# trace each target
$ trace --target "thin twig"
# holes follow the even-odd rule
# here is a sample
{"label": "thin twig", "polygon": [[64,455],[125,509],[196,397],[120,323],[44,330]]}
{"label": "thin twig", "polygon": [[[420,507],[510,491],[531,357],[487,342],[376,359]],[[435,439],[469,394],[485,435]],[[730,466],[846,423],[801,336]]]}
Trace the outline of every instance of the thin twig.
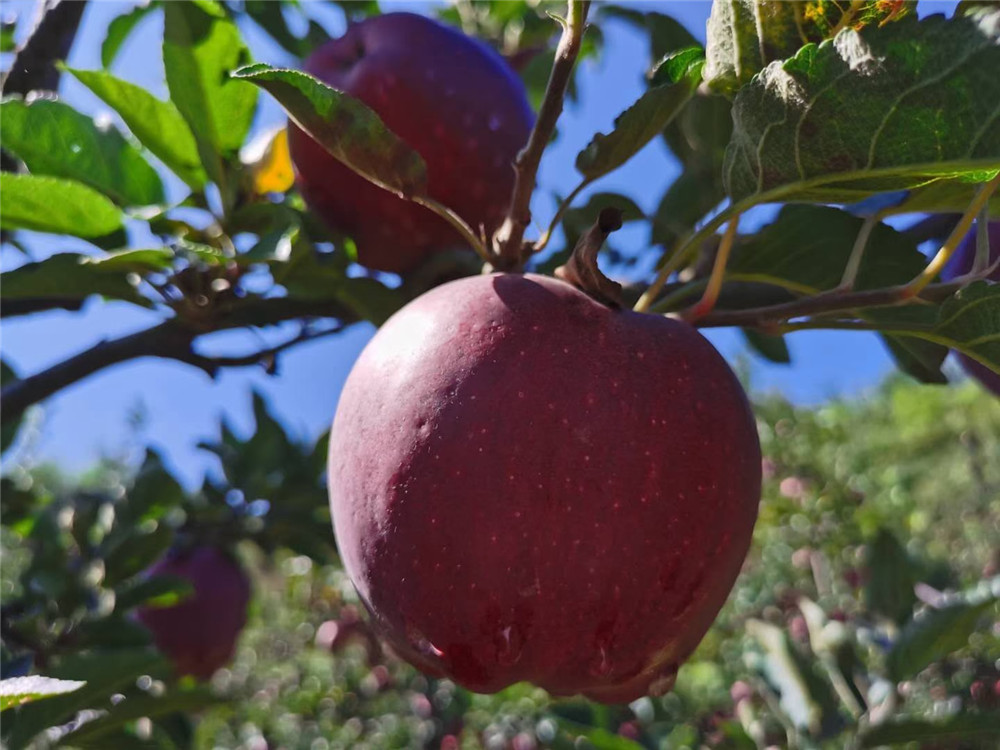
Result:
{"label": "thin twig", "polygon": [[494,238],[495,248],[499,264],[505,268],[515,269],[522,263],[525,252],[523,236],[531,221],[530,202],[536,183],[537,172],[543,152],[550,141],[563,107],[564,98],[580,48],[590,4],[589,0],[569,0],[567,17],[556,52],[553,66],[535,124],[526,145],[519,153],[515,161],[515,183],[506,219]]}
{"label": "thin twig", "polygon": [[837,288],[843,291],[849,291],[853,289],[868,242],[870,236],[876,225],[880,223],[884,215],[881,211],[866,218],[857,236],[840,282]]}
{"label": "thin twig", "polygon": [[546,229],[542,235],[534,244],[532,248],[532,253],[539,253],[545,248],[550,240],[553,233],[559,222],[570,207],[573,201],[579,194],[584,189],[590,184],[590,179],[583,179],[561,203]]}
{"label": "thin twig", "polygon": [[687,263],[704,241],[710,237],[718,227],[740,212],[731,206],[705,224],[702,228],[694,232],[684,239],[682,244],[675,245],[666,261],[660,268],[654,281],[639,299],[633,308],[634,312],[647,312],[669,278],[673,273]]}
{"label": "thin twig", "polygon": [[2,404],[2,420],[6,422],[20,416],[28,407],[93,374],[113,365],[147,356],[176,360],[196,366],[213,376],[221,367],[253,364],[275,352],[267,350],[237,358],[213,358],[198,354],[191,349],[195,339],[208,333],[248,326],[262,327],[304,318],[336,318],[340,327],[356,322],[357,316],[336,300],[307,301],[284,298],[267,298],[248,301],[244,300],[223,313],[219,319],[203,327],[195,328],[177,319],[170,319],[152,327],[117,339],[104,341],[41,372],[6,385],[0,392]]}
{"label": "thin twig", "polygon": [[[914,298],[903,296],[902,292],[906,287],[897,286],[887,288],[847,293],[836,290],[785,303],[750,309],[716,311],[696,322],[699,327],[741,326],[758,327],[774,326],[796,318],[833,312],[850,311],[863,308],[895,306],[914,302]],[[941,302],[963,287],[963,283],[930,284],[921,291],[920,300],[928,302]]]}
{"label": "thin twig", "polygon": [[952,231],[948,238],[931,261],[918,276],[899,289],[904,298],[911,298],[916,296],[937,277],[954,253],[958,245],[969,230],[974,219],[987,204],[990,197],[1000,184],[1000,172],[995,177],[982,185],[977,194]]}
{"label": "thin twig", "polygon": [[738,226],[740,215],[736,214],[729,222],[718,249],[713,266],[704,294],[699,300],[683,317],[689,322],[697,321],[711,312],[715,305],[721,290],[724,276]]}
{"label": "thin twig", "polygon": [[461,234],[463,238],[475,251],[484,262],[493,264],[495,260],[469,225],[453,210],[428,196],[413,196],[412,201],[433,211],[448,222]]}

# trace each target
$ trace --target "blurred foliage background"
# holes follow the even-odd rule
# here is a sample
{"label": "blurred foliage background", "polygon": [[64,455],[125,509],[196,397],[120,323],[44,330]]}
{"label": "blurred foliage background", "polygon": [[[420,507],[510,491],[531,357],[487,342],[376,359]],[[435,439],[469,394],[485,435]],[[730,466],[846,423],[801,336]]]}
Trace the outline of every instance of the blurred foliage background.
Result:
{"label": "blurred foliage background", "polygon": [[[273,374],[285,349],[368,322],[377,323],[435,282],[479,270],[461,257],[443,256],[406,279],[357,268],[351,242],[321,227],[292,187],[280,135],[252,131],[259,104],[253,88],[226,76],[252,57],[246,38],[264,36],[295,59],[326,38],[310,4],[244,1],[128,6],[101,32],[100,70],[68,72],[118,112],[109,125],[59,99],[28,107],[17,96],[52,87],[61,73],[52,65],[5,79],[3,245],[9,259],[0,289],[5,326],[13,317],[82,312],[94,302],[142,313],[149,327],[32,374],[2,364],[5,418],[3,467],[0,594],[0,737],[5,747],[309,749],[346,748],[696,748],[995,747],[1000,735],[1000,401],[970,382],[935,388],[897,376],[866,396],[804,407],[759,391],[754,400],[765,456],[765,488],[753,549],[725,609],[669,695],[615,707],[551,697],[524,684],[487,697],[418,674],[378,642],[337,559],[324,488],[325,440],[305,440],[276,417],[267,398],[252,395],[253,428],[224,424],[198,449],[213,468],[197,487],[152,448],[138,462],[110,457],[80,477],[30,458],[39,420],[32,405],[113,364],[151,356],[215,373],[256,364]],[[645,211],[627,194],[582,191],[535,267],[549,273],[609,203],[625,209],[626,228],[603,253],[607,269],[640,280],[727,199],[720,175],[733,121],[729,99],[692,86],[656,127],[621,128],[626,158],[660,137],[677,159],[679,175]],[[169,549],[198,543],[234,550],[253,581],[250,615],[233,660],[206,683],[175,675],[134,618],[137,607],[179,603],[192,592],[185,580],[144,574]],[[801,205],[761,212],[740,237],[719,306],[733,311],[800,292],[817,293],[836,285],[868,208]],[[541,3],[459,3],[434,8],[441,18],[485,39],[516,63],[534,104],[543,94],[558,28]],[[932,211],[945,221],[876,226],[879,252],[870,286],[906,282],[926,260],[917,248],[945,236],[982,175],[892,197],[886,214]],[[164,49],[165,101],[107,71],[133,28],[164,10],[174,34]],[[581,55],[602,55],[601,23],[612,18],[648,36],[651,66],[668,53],[697,43],[676,19],[645,6],[598,5]],[[932,343],[886,336],[900,370],[938,384],[949,345],[993,357],[985,316]],[[811,22],[782,42],[821,41],[848,16],[875,29],[909,15],[912,2],[810,2]],[[710,243],[666,289],[659,311],[685,306],[702,288],[714,249]],[[764,360],[789,362],[784,339],[749,330],[746,345]],[[375,2],[322,3],[341,20],[378,12]],[[971,24],[959,19],[953,54],[984,40]],[[216,338],[236,331],[253,346],[234,357]],[[988,101],[994,78],[963,88],[967,99]],[[650,81],[642,96],[656,98],[681,82]],[[15,50],[13,24],[3,21],[0,52]],[[617,245],[628,231],[637,231],[639,252]],[[137,419],[129,447],[146,445]],[[91,139],[99,148],[71,151],[76,139]],[[997,301],[997,287],[981,284],[976,292]],[[212,118],[230,118],[237,124],[220,132]],[[957,16],[976,13],[981,3],[965,2]],[[748,24],[745,14],[715,35]],[[886,31],[905,38],[914,25]],[[52,137],[40,147],[39,122]],[[205,116],[200,106],[226,101]]]}
{"label": "blurred foliage background", "polygon": [[[44,658],[44,674],[72,676],[88,653],[116,672],[100,685],[102,710],[73,718],[74,707],[55,705],[75,694],[23,706],[15,722],[4,716],[5,739],[17,747],[25,721],[36,731],[55,724],[40,744],[85,747],[395,748],[725,748],[877,746],[887,739],[938,747],[993,747],[1000,704],[1000,633],[993,604],[1000,593],[1000,402],[970,381],[954,388],[929,388],[898,378],[864,398],[832,401],[817,408],[796,407],[778,395],[759,394],[754,401],[764,447],[765,492],[751,554],[722,614],[667,696],[610,707],[573,699],[552,699],[537,688],[520,684],[493,696],[474,695],[447,681],[425,678],[379,645],[332,548],[316,446],[296,444],[257,400],[257,430],[247,439],[226,432],[219,445],[204,446],[225,456],[226,479],[185,495],[151,453],[137,475],[110,461],[75,481],[60,475],[57,467],[14,468],[4,479],[3,578],[4,670],[26,669],[25,660]],[[255,598],[235,659],[205,686],[174,679],[126,616],[137,573],[161,552],[154,538],[187,534],[196,521],[214,537],[244,538],[236,547],[252,578]],[[281,539],[281,518],[312,508],[316,539]],[[149,531],[131,557],[114,544],[117,525],[137,522]],[[103,558],[103,578],[87,563]],[[115,706],[106,702],[112,693],[128,697]]]}

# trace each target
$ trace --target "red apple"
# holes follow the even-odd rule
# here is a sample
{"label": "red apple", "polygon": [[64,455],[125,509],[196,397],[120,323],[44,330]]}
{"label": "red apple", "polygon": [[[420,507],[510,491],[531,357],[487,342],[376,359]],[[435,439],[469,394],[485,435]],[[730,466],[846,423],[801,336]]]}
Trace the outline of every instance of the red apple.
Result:
{"label": "red apple", "polygon": [[240,566],[226,553],[214,547],[198,547],[190,550],[172,552],[148,571],[150,575],[176,576],[190,581],[194,593],[174,606],[161,608],[144,607],[137,611],[138,619],[150,630],[157,648],[170,659],[179,675],[190,674],[205,680],[232,658],[238,636],[246,622],[246,613],[251,591],[249,581]]}
{"label": "red apple", "polygon": [[678,666],[699,643],[734,583],[750,541],[761,490],[761,455],[754,421],[743,390],[724,360],[694,328],[672,319],[606,308],[563,281],[537,275],[497,274],[452,281],[411,302],[388,321],[361,354],[342,392],[330,439],[329,488],[337,540],[345,566],[378,627],[400,654],[431,675],[445,675],[473,690],[487,693],[526,679],[556,694],[581,694],[603,702],[621,702],[670,689]]}
{"label": "red apple", "polygon": [[[534,117],[521,82],[499,54],[484,44],[434,20],[412,13],[389,13],[349,26],[344,35],[321,46],[306,61],[304,70],[332,86],[361,100],[378,113],[388,127],[422,155],[427,165],[429,195],[457,212],[475,231],[483,226],[488,236],[497,229],[509,205],[514,179],[513,160],[529,136]],[[359,262],[372,268],[396,272],[408,271],[433,252],[464,244],[458,234],[443,220],[429,210],[391,194],[355,174],[294,125],[289,125],[290,150],[301,192],[311,208],[331,226],[355,238]]]}
{"label": "red apple", "polygon": [[[972,269],[976,252],[976,231],[975,226],[964,238],[942,273],[944,280],[950,280],[967,273]],[[1000,375],[981,363],[960,352],[955,355],[965,371],[972,377],[976,379],[986,388],[1000,397]],[[990,249],[990,263],[996,262],[1000,257],[1000,221],[994,221],[989,224],[988,232]],[[1000,269],[996,269],[989,277],[992,281],[1000,282]]]}

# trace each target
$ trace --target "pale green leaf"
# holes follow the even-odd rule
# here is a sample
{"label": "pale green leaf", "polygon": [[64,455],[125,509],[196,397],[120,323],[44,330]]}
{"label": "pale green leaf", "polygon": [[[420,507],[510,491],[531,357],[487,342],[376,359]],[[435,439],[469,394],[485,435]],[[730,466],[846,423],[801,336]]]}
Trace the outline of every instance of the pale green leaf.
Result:
{"label": "pale green leaf", "polygon": [[200,162],[196,143],[190,129],[173,103],[159,100],[143,88],[102,71],[88,71],[69,69],[70,73],[116,111],[138,140],[191,187],[197,189],[204,185],[206,176]]}
{"label": "pale green leaf", "polygon": [[[2,195],[2,210],[0,214],[0,227],[7,229],[25,229],[90,238],[100,237],[118,230],[122,225],[122,214],[110,200],[95,190],[76,181],[46,176],[24,175],[2,172],[0,176],[0,191]],[[57,205],[59,210],[52,210]]]}
{"label": "pale green leaf", "polygon": [[93,187],[122,206],[143,206],[164,202],[164,193],[160,177],[139,151],[112,126],[98,127],[94,120],[60,101],[38,99],[29,104],[20,99],[9,99],[0,104],[4,147],[19,157],[33,174],[73,179]]}

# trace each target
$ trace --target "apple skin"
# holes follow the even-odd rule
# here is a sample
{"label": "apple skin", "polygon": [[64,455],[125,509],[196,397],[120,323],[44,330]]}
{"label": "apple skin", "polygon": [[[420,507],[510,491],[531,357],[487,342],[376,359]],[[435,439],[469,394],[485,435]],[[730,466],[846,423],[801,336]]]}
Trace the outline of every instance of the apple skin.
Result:
{"label": "apple skin", "polygon": [[[378,113],[387,126],[422,156],[427,164],[429,195],[455,211],[476,231],[483,225],[488,237],[498,228],[509,205],[514,181],[513,161],[528,139],[534,117],[522,83],[497,52],[460,31],[413,13],[392,13],[369,18],[349,27],[344,35],[321,46],[305,61],[304,70],[334,87],[361,100]],[[375,186],[336,160],[308,135],[290,123],[288,142],[300,189],[308,205],[332,227],[355,238],[360,264],[376,269],[404,274],[434,252],[466,244],[452,227],[429,210]]]}
{"label": "apple skin", "polygon": [[173,551],[149,569],[148,575],[176,576],[191,581],[194,592],[175,606],[160,608],[142,607],[137,612],[137,619],[150,630],[157,648],[171,660],[178,675],[190,674],[205,680],[231,660],[237,639],[246,622],[246,615],[251,593],[250,583],[240,566],[226,553],[214,547],[203,546],[184,551]]}
{"label": "apple skin", "polygon": [[337,542],[346,568],[375,623],[398,653],[431,675],[445,675],[472,690],[487,693],[526,679],[557,695],[578,694],[614,704],[671,689],[678,666],[698,644],[727,597],[747,552],[761,493],[761,457],[754,419],[742,388],[720,354],[690,325],[661,317],[608,309],[562,281],[537,275],[497,274],[453,281],[423,295],[394,314],[362,352],[342,391],[330,438],[329,491]]}
{"label": "apple skin", "polygon": [[[942,278],[947,281],[968,273],[972,269],[976,252],[976,230],[975,226],[964,238],[942,273]],[[960,352],[955,352],[955,356],[968,375],[976,379],[988,390],[1000,398],[1000,375],[979,362]],[[1000,221],[991,221],[989,227],[990,263],[996,262],[1000,257]],[[1000,267],[987,278],[995,282],[1000,282]]]}

